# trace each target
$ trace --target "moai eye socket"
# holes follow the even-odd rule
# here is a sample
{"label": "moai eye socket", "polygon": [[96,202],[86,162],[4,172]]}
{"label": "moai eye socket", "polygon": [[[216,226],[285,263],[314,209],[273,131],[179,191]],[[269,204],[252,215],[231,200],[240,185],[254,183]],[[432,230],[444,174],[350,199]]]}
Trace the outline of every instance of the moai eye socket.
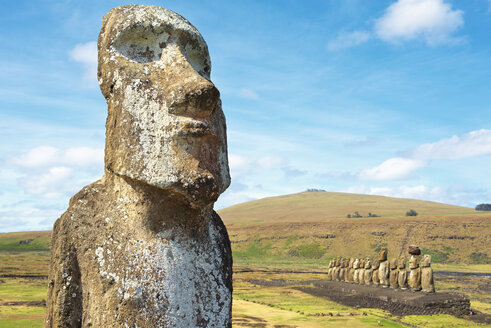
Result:
{"label": "moai eye socket", "polygon": [[118,35],[112,45],[112,48],[121,56],[138,63],[147,63],[159,61],[166,46],[171,43],[178,45],[182,54],[193,68],[197,72],[205,78],[209,79],[211,68],[208,51],[205,43],[194,35],[184,30],[178,30],[170,31],[164,26],[145,26],[137,25],[126,29]]}
{"label": "moai eye socket", "polygon": [[170,36],[162,27],[150,27],[137,26],[128,28],[120,33],[114,42],[113,47],[118,54],[131,60],[140,63],[147,63],[160,60],[162,53],[162,49],[165,48]]}

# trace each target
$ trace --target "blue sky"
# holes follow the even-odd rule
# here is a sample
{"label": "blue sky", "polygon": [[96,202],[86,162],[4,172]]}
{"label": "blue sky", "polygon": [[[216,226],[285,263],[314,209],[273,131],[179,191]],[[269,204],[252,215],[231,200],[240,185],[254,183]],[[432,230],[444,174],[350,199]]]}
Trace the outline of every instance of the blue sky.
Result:
{"label": "blue sky", "polygon": [[[413,198],[470,206],[491,201],[490,161],[491,157],[491,1],[407,0],[375,1],[338,0],[330,1],[144,1],[139,3],[159,5],[180,13],[199,29],[208,44],[212,61],[212,80],[220,90],[228,127],[229,156],[233,183],[217,203],[216,208],[263,197],[303,191],[309,188]],[[96,42],[102,16],[112,7],[132,3],[125,1],[55,1],[25,0],[0,3],[0,175],[0,231],[48,230],[67,206],[69,198],[83,186],[102,177],[106,106],[96,81]]]}

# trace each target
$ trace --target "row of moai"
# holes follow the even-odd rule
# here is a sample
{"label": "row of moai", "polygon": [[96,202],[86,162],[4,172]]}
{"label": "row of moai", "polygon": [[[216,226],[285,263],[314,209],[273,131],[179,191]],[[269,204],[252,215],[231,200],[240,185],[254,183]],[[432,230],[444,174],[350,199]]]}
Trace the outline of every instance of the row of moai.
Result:
{"label": "row of moai", "polygon": [[431,255],[425,254],[420,262],[420,258],[421,250],[416,246],[409,246],[409,252],[410,256],[409,265],[409,271],[406,267],[406,257],[403,255],[390,261],[387,260],[388,251],[386,247],[383,247],[378,254],[378,259],[373,261],[369,258],[351,258],[349,259],[340,257],[330,261],[328,272],[328,280],[340,281],[359,284],[380,286],[384,288],[390,287],[391,288],[404,290],[421,291],[429,293],[435,292],[433,276],[433,271],[431,267]]}

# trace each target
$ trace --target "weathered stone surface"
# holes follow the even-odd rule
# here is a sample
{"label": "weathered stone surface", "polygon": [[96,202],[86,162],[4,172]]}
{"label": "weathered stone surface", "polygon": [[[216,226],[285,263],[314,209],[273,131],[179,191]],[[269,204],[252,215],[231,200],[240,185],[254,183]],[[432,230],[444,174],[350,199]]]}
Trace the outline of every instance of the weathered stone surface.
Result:
{"label": "weathered stone surface", "polygon": [[433,271],[431,267],[431,255],[425,254],[421,262],[421,283],[422,291],[424,292],[431,293],[435,292],[435,289],[433,275]]}
{"label": "weathered stone surface", "polygon": [[353,282],[355,283],[359,283],[359,271],[360,261],[358,258],[354,260],[353,268],[354,268]]}
{"label": "weathered stone surface", "polygon": [[380,251],[378,256],[379,264],[379,281],[381,286],[385,288],[389,286],[389,264],[387,260],[387,255],[388,251],[386,247],[382,247]]}
{"label": "weathered stone surface", "polygon": [[371,285],[372,283],[372,265],[370,259],[367,259],[365,262],[364,282],[365,285]]}
{"label": "weathered stone surface", "polygon": [[398,260],[398,282],[399,288],[404,290],[408,288],[407,281],[407,279],[406,258],[404,256],[400,256]]}
{"label": "weathered stone surface", "polygon": [[398,288],[398,279],[399,271],[397,267],[398,267],[398,260],[399,259],[395,258],[390,261],[390,264],[389,283],[390,288]]}
{"label": "weathered stone surface", "polygon": [[379,261],[377,260],[375,260],[372,267],[372,284],[377,285],[381,284],[380,283],[379,276]]}
{"label": "weathered stone surface", "polygon": [[421,269],[419,266],[419,256],[417,255],[412,255],[409,262],[409,269],[410,269],[408,277],[408,285],[411,290],[415,291],[419,291],[422,289],[421,284]]}
{"label": "weathered stone surface", "polygon": [[366,259],[361,259],[359,264],[358,281],[359,284],[364,284],[364,280],[365,264]]}
{"label": "weathered stone surface", "polygon": [[52,252],[45,327],[231,327],[232,263],[230,243],[225,227],[213,208],[214,202],[230,183],[227,155],[225,122],[218,91],[210,80],[210,61],[206,44],[198,31],[186,19],[171,11],[153,6],[132,6],[116,7],[104,17],[98,43],[99,57],[98,77],[102,92],[108,104],[108,115],[106,127],[105,170],[104,178],[84,188],[70,200],[69,208],[55,223],[52,236]]}

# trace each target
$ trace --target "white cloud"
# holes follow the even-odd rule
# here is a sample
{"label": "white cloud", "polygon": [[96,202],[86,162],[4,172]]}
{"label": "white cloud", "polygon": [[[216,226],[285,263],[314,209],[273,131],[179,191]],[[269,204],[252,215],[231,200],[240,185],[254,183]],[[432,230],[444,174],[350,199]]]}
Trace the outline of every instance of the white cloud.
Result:
{"label": "white cloud", "polygon": [[459,137],[457,135],[447,139],[443,139],[437,142],[424,144],[418,147],[413,151],[411,153],[411,157],[423,160],[453,160],[491,154],[491,130],[483,129],[480,130],[472,131]]}
{"label": "white cloud", "polygon": [[62,197],[67,191],[73,190],[73,187],[70,183],[71,177],[73,170],[67,167],[52,167],[47,172],[37,175],[31,175],[19,179],[19,183],[27,193],[40,196],[44,198],[51,199]]}
{"label": "white cloud", "polygon": [[424,144],[409,152],[407,157],[396,157],[388,159],[378,166],[362,170],[358,175],[358,179],[377,181],[402,179],[407,177],[415,171],[427,165],[430,161],[439,160],[454,160],[491,154],[491,130],[483,129],[472,131],[459,137],[455,136],[432,143]]}
{"label": "white cloud", "polygon": [[7,161],[12,164],[27,168],[40,168],[50,166],[71,165],[69,166],[84,167],[98,166],[102,167],[103,163],[104,151],[102,148],[81,147],[72,147],[63,150],[52,146],[39,146],[22,155],[15,157],[10,157]]}
{"label": "white cloud", "polygon": [[96,82],[97,66],[97,43],[94,41],[89,43],[78,44],[69,52],[70,58],[77,62],[81,63],[85,66],[84,79]]}
{"label": "white cloud", "polygon": [[285,164],[285,160],[281,157],[277,156],[268,156],[262,157],[256,160],[249,159],[243,156],[231,154],[229,154],[229,164],[232,177],[236,177],[248,173],[271,169],[274,168],[280,168]]}
{"label": "white cloud", "polygon": [[348,33],[340,33],[336,39],[332,40],[328,43],[327,48],[330,51],[336,51],[341,50],[359,45],[368,41],[371,37],[370,33],[363,31],[356,31]]}
{"label": "white cloud", "polygon": [[406,158],[399,157],[395,157],[385,161],[381,164],[377,166],[360,171],[359,178],[362,180],[370,180],[377,181],[388,180],[401,179],[406,177],[416,170],[426,165],[425,163],[419,160],[415,160]]}
{"label": "white cloud", "polygon": [[250,89],[244,88],[243,88],[239,90],[239,96],[246,99],[250,99],[255,100],[259,98],[259,95],[254,91]]}
{"label": "white cloud", "polygon": [[387,8],[385,14],[375,22],[375,34],[381,39],[385,41],[394,43],[421,38],[429,45],[435,45],[449,43],[454,43],[458,41],[452,34],[464,24],[463,13],[461,10],[453,10],[450,4],[446,3],[442,0],[399,0]]}

